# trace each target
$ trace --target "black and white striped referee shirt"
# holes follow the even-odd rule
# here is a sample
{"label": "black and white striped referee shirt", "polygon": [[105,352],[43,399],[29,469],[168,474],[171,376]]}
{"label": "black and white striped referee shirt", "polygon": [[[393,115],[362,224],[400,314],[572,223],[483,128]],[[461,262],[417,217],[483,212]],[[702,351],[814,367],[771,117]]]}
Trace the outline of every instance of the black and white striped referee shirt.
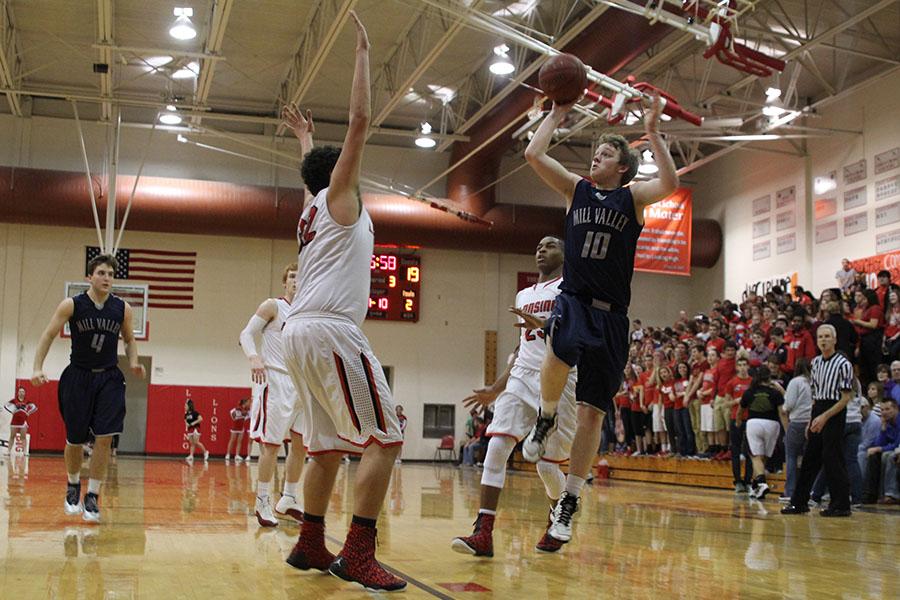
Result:
{"label": "black and white striped referee shirt", "polygon": [[852,390],[853,374],[853,368],[848,359],[842,353],[836,352],[826,360],[822,355],[815,356],[811,364],[811,388],[813,401],[836,402],[840,400],[842,391]]}

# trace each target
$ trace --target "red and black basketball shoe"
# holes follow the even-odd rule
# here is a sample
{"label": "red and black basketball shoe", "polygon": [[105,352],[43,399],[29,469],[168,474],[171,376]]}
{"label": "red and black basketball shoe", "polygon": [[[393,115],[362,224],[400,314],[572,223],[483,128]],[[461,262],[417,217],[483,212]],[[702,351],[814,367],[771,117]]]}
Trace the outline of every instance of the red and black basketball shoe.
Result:
{"label": "red and black basketball shoe", "polygon": [[356,583],[370,591],[400,591],[406,588],[407,582],[389,572],[375,559],[376,529],[352,523],[344,547],[328,569],[331,574],[345,581]]}
{"label": "red and black basketball shoe", "polygon": [[480,512],[474,524],[474,530],[472,535],[465,537],[458,537],[454,538],[451,544],[451,548],[456,552],[483,557],[493,557],[492,529],[494,524],[495,516]]}
{"label": "red and black basketball shoe", "polygon": [[316,569],[323,572],[328,571],[330,565],[335,559],[335,555],[328,551],[324,542],[324,523],[319,523],[304,521],[299,538],[286,561],[291,566],[301,570]]}
{"label": "red and black basketball shoe", "polygon": [[553,522],[553,508],[551,507],[548,517],[547,525],[544,534],[535,547],[537,551],[545,553],[554,553],[560,550],[565,543],[556,539],[549,535],[549,529]]}

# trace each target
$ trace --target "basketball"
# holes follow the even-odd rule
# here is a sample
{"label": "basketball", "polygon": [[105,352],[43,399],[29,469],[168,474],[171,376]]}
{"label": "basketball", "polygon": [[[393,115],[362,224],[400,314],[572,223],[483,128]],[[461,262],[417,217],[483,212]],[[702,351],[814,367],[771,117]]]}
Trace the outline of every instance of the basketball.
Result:
{"label": "basketball", "polygon": [[586,67],[579,58],[571,54],[561,54],[550,57],[541,67],[539,73],[539,86],[550,99],[558,104],[565,104],[575,101],[581,96],[588,84]]}

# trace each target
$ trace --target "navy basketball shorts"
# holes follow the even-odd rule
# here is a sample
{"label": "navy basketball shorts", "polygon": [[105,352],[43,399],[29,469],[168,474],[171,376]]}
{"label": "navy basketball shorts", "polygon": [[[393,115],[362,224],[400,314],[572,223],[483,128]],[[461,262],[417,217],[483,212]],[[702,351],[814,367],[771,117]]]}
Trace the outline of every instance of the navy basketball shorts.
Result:
{"label": "navy basketball shorts", "polygon": [[68,443],[73,445],[86,443],[91,433],[96,437],[122,433],[126,411],[125,404],[125,380],[121,371],[116,367],[100,371],[85,369],[70,365],[61,374],[58,389],[59,408],[66,428],[66,438]]}
{"label": "navy basketball shorts", "polygon": [[592,306],[569,294],[561,293],[556,300],[555,306],[547,325],[553,351],[558,358],[570,366],[577,367],[576,402],[588,404],[607,413],[614,411],[612,401],[622,382],[628,353],[629,320],[626,314],[606,311]]}

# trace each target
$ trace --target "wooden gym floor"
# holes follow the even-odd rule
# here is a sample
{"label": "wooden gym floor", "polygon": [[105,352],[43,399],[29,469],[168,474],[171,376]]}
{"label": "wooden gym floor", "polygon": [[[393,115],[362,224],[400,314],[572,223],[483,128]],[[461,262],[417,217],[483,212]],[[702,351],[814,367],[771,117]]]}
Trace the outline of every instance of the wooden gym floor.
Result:
{"label": "wooden gym floor", "polygon": [[[532,550],[546,523],[547,504],[540,481],[534,473],[510,473],[495,531],[495,558],[477,559],[450,551],[450,539],[470,532],[478,504],[479,471],[442,465],[404,464],[395,468],[379,527],[379,559],[409,579],[407,598],[710,598],[900,598],[900,512],[876,508],[860,510],[850,519],[826,519],[814,514],[783,518],[775,498],[759,504],[725,491],[612,480],[587,488],[573,540],[559,555],[541,555]],[[368,598],[372,596],[327,574],[297,572],[284,563],[299,528],[283,524],[274,530],[260,530],[251,514],[256,465],[225,465],[221,460],[189,466],[176,460],[119,457],[110,468],[110,480],[101,496],[102,524],[93,526],[63,514],[64,479],[62,457],[32,457],[0,462],[0,597],[5,599],[196,598]],[[356,464],[342,465],[327,521],[331,550],[337,551],[349,524],[352,504],[352,476]]]}

